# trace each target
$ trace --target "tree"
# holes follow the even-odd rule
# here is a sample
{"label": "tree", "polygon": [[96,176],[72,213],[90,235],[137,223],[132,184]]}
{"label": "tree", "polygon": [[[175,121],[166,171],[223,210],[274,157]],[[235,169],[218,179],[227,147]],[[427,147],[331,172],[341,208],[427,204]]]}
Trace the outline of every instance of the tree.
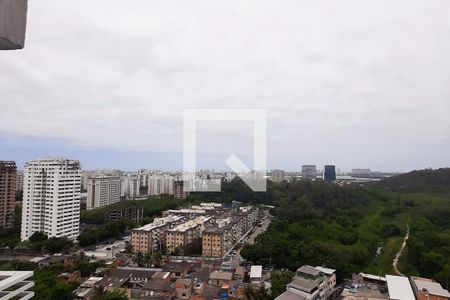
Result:
{"label": "tree", "polygon": [[53,237],[49,239],[48,239],[45,245],[45,249],[50,252],[52,253],[56,253],[60,252],[67,251],[73,246],[73,242],[64,237],[59,238]]}
{"label": "tree", "polygon": [[274,299],[275,298],[281,294],[286,290],[286,285],[292,281],[292,278],[294,274],[294,273],[289,271],[287,272],[273,272],[271,276],[271,283],[272,281],[271,292],[271,293]]}
{"label": "tree", "polygon": [[153,263],[155,266],[155,267],[159,268],[161,266],[162,258],[162,252],[160,251],[156,251],[155,253],[154,251],[153,259]]}
{"label": "tree", "polygon": [[146,252],[143,257],[143,264],[147,267],[149,267],[152,263],[152,254],[150,252]]}
{"label": "tree", "polygon": [[48,238],[48,236],[42,232],[35,232],[29,237],[29,241],[33,243],[38,242],[42,242],[47,240]]}
{"label": "tree", "polygon": [[447,263],[443,268],[441,272],[436,275],[436,279],[440,282],[445,289],[450,289],[450,263]]}
{"label": "tree", "polygon": [[133,258],[133,262],[139,266],[140,267],[142,267],[144,264],[144,256],[142,252],[140,251],[138,251],[138,252],[134,254]]}
{"label": "tree", "polygon": [[271,300],[272,298],[264,286],[262,286],[262,285],[257,288],[252,286],[253,285],[248,285],[245,289],[245,293],[247,300]]}

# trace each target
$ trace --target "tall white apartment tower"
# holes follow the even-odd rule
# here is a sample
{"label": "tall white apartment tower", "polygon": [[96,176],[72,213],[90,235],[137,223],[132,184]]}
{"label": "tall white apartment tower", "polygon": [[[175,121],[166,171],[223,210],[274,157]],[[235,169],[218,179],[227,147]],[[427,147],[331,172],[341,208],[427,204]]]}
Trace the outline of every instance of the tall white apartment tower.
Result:
{"label": "tall white apartment tower", "polygon": [[87,209],[97,208],[116,203],[120,201],[121,191],[121,182],[119,176],[113,176],[102,175],[98,176],[93,176],[88,178],[87,183]]}
{"label": "tall white apartment tower", "polygon": [[61,158],[59,159],[43,159],[27,162],[24,169],[23,201],[22,216],[21,241],[27,240],[34,232],[42,232],[51,237],[66,237],[70,239],[75,239],[79,234],[80,208],[81,186],[81,167],[79,161]]}
{"label": "tall white apartment tower", "polygon": [[156,175],[154,176],[150,176],[148,179],[148,194],[151,196],[156,196],[164,194],[169,195],[173,195],[174,193],[174,185],[175,177],[166,175]]}
{"label": "tall white apartment tower", "polygon": [[138,176],[130,174],[127,174],[121,177],[121,197],[125,197],[129,199],[135,199],[138,195],[139,197],[139,181]]}

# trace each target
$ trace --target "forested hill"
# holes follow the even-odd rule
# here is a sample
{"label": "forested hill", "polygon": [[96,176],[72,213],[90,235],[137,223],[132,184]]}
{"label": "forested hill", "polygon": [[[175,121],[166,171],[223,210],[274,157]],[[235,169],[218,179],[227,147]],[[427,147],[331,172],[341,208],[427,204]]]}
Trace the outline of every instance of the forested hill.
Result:
{"label": "forested hill", "polygon": [[[275,269],[287,268],[292,271],[305,264],[326,266],[337,270],[337,274],[340,279],[348,278],[354,273],[364,272],[378,275],[395,274],[392,265],[393,259],[400,248],[409,224],[410,234],[406,249],[399,262],[398,267],[403,274],[435,279],[448,289],[450,280],[450,223],[448,217],[450,213],[450,197],[432,195],[437,191],[445,193],[450,187],[445,187],[441,175],[434,179],[434,174],[444,172],[439,169],[423,182],[410,181],[404,178],[417,178],[413,173],[389,179],[394,189],[402,186],[402,191],[392,191],[378,187],[340,186],[319,181],[314,182],[298,181],[287,183],[268,183],[268,193],[235,193],[242,188],[237,182],[225,186],[226,195],[232,197],[241,194],[240,200],[249,203],[269,203],[276,207],[270,211],[275,218],[266,232],[256,238],[255,244],[244,246],[240,254],[251,263],[266,265],[273,265]],[[273,297],[283,292],[284,284],[282,288],[273,293]],[[378,185],[389,186],[386,181]]]}
{"label": "forested hill", "polygon": [[392,191],[401,192],[428,193],[433,194],[450,195],[450,168],[442,168],[438,169],[434,169],[416,170],[408,173],[395,176],[385,179],[376,184],[379,186],[391,188]]}

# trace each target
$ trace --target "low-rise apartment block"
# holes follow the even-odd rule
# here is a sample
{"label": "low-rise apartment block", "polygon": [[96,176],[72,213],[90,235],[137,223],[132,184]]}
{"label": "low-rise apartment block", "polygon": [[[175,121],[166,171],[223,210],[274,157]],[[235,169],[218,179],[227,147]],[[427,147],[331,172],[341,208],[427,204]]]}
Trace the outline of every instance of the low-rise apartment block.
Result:
{"label": "low-rise apartment block", "polygon": [[143,213],[144,211],[143,206],[139,206],[135,207],[119,208],[106,212],[104,215],[106,221],[129,221],[138,223],[142,221],[143,217]]}
{"label": "low-rise apartment block", "polygon": [[208,229],[203,232],[202,239],[202,255],[207,257],[220,258],[224,256],[231,248],[233,246],[232,227],[230,226],[219,228],[214,228]]}
{"label": "low-rise apartment block", "polygon": [[212,226],[214,219],[210,217],[201,216],[193,220],[190,220],[171,229],[167,230],[166,237],[166,241],[167,253],[172,254],[183,255],[187,253],[191,250],[196,251],[192,248],[198,247],[199,249],[201,246],[201,237],[204,230]]}
{"label": "low-rise apartment block", "polygon": [[238,213],[237,217],[242,220],[242,230],[243,234],[244,234],[254,227],[256,223],[258,220],[258,211],[255,207],[249,206],[245,206],[247,207],[240,207]]}
{"label": "low-rise apartment block", "polygon": [[132,248],[134,252],[151,252],[155,250],[160,250],[165,248],[166,244],[166,231],[171,228],[175,227],[183,222],[184,218],[180,216],[173,216],[171,215],[166,217],[161,218],[157,218],[151,223],[136,229],[132,230],[132,236],[131,240],[132,244]]}

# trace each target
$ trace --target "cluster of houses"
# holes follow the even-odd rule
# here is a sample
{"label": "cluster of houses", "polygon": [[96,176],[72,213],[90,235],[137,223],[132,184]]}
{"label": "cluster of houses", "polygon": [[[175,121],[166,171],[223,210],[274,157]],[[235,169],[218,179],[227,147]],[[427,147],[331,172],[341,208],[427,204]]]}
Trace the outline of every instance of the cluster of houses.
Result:
{"label": "cluster of houses", "polygon": [[97,287],[100,287],[107,291],[120,291],[126,293],[129,299],[187,299],[196,300],[223,299],[227,298],[234,299],[245,299],[246,280],[254,284],[270,286],[269,282],[270,274],[263,273],[262,266],[253,266],[249,267],[236,265],[228,263],[221,263],[215,260],[210,261],[170,261],[160,268],[145,268],[123,267],[112,268],[105,271],[99,269],[98,274],[86,279],[75,292],[78,299],[91,299]]}
{"label": "cluster of houses", "polygon": [[[91,300],[97,288],[101,288],[107,291],[120,291],[126,294],[129,299],[149,300],[154,299],[184,299],[194,300],[227,299],[246,299],[246,292],[249,287],[258,288],[262,287],[270,293],[271,287],[271,270],[265,269],[260,265],[243,264],[238,260],[222,260],[203,258],[192,260],[166,260],[160,268],[149,268],[133,267],[129,259],[121,258],[107,263],[107,267],[98,269],[89,278],[81,278],[79,271],[72,273],[63,273],[58,276],[59,280],[80,284],[75,293],[77,299]],[[392,275],[380,276],[362,273],[354,274],[351,279],[344,280],[342,284],[337,284],[336,270],[321,266],[304,265],[298,268],[294,274],[291,282],[287,284],[285,292],[274,299],[279,300],[330,300],[334,299],[353,300],[450,300],[450,293],[435,281],[427,278],[396,276]],[[53,264],[69,265],[74,263],[76,257],[69,255],[56,255],[45,257],[35,261],[39,268],[47,267]]]}
{"label": "cluster of houses", "polygon": [[351,280],[347,280],[341,295],[342,299],[348,300],[365,299],[381,300],[385,299],[402,300],[450,300],[450,295],[449,291],[443,288],[439,283],[427,278],[398,276],[391,275],[381,276],[375,276],[370,274],[361,273],[353,275]]}

